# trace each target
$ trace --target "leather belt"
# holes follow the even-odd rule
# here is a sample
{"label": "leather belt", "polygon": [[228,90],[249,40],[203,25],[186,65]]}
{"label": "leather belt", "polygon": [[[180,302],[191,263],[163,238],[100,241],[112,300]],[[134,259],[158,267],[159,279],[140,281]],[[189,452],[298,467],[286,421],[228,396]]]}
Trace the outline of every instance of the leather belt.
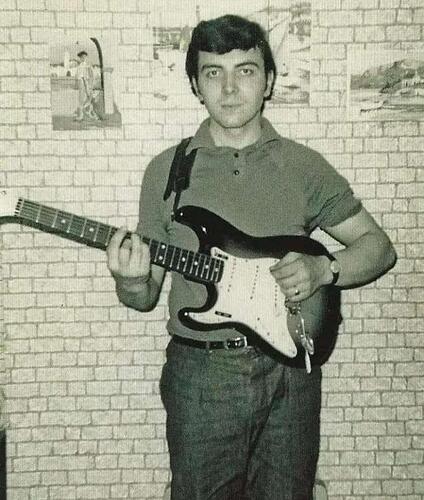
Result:
{"label": "leather belt", "polygon": [[173,341],[179,344],[206,350],[225,349],[236,349],[246,347],[250,345],[246,337],[241,337],[234,339],[230,339],[222,341],[204,341],[183,337],[177,335],[173,335],[172,338]]}

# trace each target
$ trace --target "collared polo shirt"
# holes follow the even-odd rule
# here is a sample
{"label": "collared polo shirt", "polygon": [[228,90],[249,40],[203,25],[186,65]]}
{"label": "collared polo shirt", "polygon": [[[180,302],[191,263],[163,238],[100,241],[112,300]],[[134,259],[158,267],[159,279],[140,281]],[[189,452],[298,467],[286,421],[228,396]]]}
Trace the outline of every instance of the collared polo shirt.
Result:
{"label": "collared polo shirt", "polygon": [[[308,235],[317,227],[332,227],[360,211],[361,203],[354,196],[348,183],[317,151],[280,136],[266,119],[262,119],[262,134],[257,142],[239,150],[229,147],[215,146],[209,131],[209,119],[203,122],[187,148],[187,154],[196,148],[197,152],[192,170],[188,189],[181,193],[179,206],[192,205],[205,208],[219,216],[240,230],[252,236]],[[140,219],[137,231],[144,236],[190,250],[198,251],[198,240],[193,230],[171,219],[173,196],[164,202],[163,197],[176,147],[172,147],[155,157],[147,168],[143,179],[140,201]],[[190,330],[178,320],[178,311],[185,307],[200,307],[206,302],[207,294],[204,286],[186,279],[177,273],[173,273],[169,298],[169,320],[167,326],[170,333],[201,340],[222,340],[239,337],[239,333],[232,329],[220,329],[207,332]]]}

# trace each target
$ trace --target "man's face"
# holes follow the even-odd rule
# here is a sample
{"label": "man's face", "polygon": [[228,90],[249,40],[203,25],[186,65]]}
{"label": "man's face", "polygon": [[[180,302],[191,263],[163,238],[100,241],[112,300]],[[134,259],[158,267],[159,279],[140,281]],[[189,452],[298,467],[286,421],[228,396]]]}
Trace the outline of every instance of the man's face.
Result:
{"label": "man's face", "polygon": [[272,73],[265,75],[263,56],[259,48],[254,48],[247,51],[236,49],[222,55],[209,52],[200,51],[198,63],[198,80],[192,82],[199,98],[205,105],[212,119],[219,126],[226,129],[242,128],[253,120],[259,119],[264,98],[270,95],[273,77]]}

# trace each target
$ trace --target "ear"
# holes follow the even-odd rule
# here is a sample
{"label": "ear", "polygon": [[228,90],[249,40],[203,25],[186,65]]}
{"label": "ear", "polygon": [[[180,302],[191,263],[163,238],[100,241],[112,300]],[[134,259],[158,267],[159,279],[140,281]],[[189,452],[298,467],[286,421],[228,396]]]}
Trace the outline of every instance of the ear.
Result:
{"label": "ear", "polygon": [[202,105],[204,102],[204,101],[199,89],[198,84],[195,78],[193,77],[191,80],[191,84],[193,89],[194,89],[195,94],[201,103]]}
{"label": "ear", "polygon": [[272,91],[275,79],[275,75],[273,71],[269,71],[267,75],[266,88],[265,86],[264,97],[266,99],[270,98]]}

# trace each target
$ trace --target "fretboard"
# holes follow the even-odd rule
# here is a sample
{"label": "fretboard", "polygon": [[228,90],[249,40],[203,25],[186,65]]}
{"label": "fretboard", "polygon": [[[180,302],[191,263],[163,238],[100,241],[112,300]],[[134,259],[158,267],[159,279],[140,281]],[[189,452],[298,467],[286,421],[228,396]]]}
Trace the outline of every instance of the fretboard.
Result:
{"label": "fretboard", "polygon": [[[69,239],[105,250],[116,231],[116,227],[105,224],[21,198],[19,198],[15,211],[15,215],[22,223],[34,226],[43,231],[56,233]],[[188,278],[207,283],[216,283],[221,279],[224,263],[222,259],[218,259],[206,254],[180,248],[143,236],[142,241],[149,246],[152,263],[160,266],[168,270],[182,274]]]}

